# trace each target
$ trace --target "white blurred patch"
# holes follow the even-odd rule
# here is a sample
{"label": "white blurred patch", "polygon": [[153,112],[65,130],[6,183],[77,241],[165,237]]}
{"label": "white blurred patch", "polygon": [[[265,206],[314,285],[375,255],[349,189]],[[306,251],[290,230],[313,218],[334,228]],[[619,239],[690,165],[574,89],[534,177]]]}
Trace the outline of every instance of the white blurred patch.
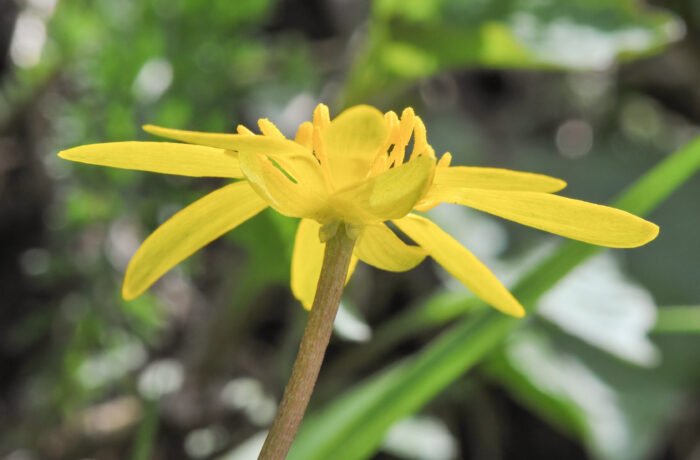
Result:
{"label": "white blurred patch", "polygon": [[170,86],[173,80],[173,70],[169,61],[163,58],[152,58],[145,62],[139,71],[133,83],[132,90],[134,96],[146,102],[152,102],[160,98],[163,94]]}
{"label": "white blurred patch", "polygon": [[656,305],[650,293],[639,285],[625,278],[617,262],[610,253],[604,252],[574,269],[540,299],[538,313],[567,332],[620,358],[639,365],[652,366],[658,362],[659,352],[647,336],[656,321]]}
{"label": "white blurred patch", "polygon": [[203,458],[209,456],[217,450],[224,446],[228,438],[228,434],[222,426],[216,425],[194,430],[187,434],[184,443],[185,450],[190,457],[197,458]]}
{"label": "white blurred patch", "polygon": [[371,328],[352,311],[346,307],[343,301],[341,301],[334,325],[334,331],[342,338],[346,340],[358,342],[366,342],[371,338],[372,334]]}
{"label": "white blurred patch", "polygon": [[585,413],[581,420],[594,444],[595,449],[608,454],[618,452],[630,442],[630,435],[623,411],[613,389],[602,380],[575,356],[566,354],[553,348],[544,336],[540,336],[523,328],[519,333],[512,335],[505,352],[511,366],[544,392],[571,402]]}
{"label": "white blurred patch", "polygon": [[287,137],[293,139],[296,134],[297,127],[305,121],[310,120],[310,116],[315,108],[318,102],[310,93],[300,93],[290,100],[278,116],[273,118],[273,120],[282,133]]}
{"label": "white blurred patch", "polygon": [[229,381],[224,387],[221,392],[220,398],[223,404],[233,410],[240,410],[244,412],[251,422],[259,426],[267,426],[273,421],[277,408],[277,402],[265,392],[262,383],[255,379],[246,377],[241,377]]}
{"label": "white blurred patch", "polygon": [[80,419],[83,433],[89,437],[99,437],[111,435],[135,424],[138,420],[141,414],[141,405],[137,398],[130,396],[122,396],[106,402],[91,406],[80,413]]}
{"label": "white blurred patch", "polygon": [[10,56],[15,65],[24,68],[28,68],[37,65],[40,61],[42,50],[46,41],[46,27],[42,18],[37,14],[28,10],[19,14],[17,18],[10,46]]}
{"label": "white blurred patch", "polygon": [[267,431],[260,431],[222,456],[219,460],[256,460],[261,450],[267,435]]}
{"label": "white blurred patch", "polygon": [[384,441],[383,449],[401,458],[416,460],[448,460],[455,459],[457,455],[457,444],[454,438],[445,425],[439,419],[423,416],[407,418],[396,423],[389,431]]}
{"label": "white blurred patch", "polygon": [[141,395],[146,398],[154,400],[166,395],[177,391],[181,388],[184,381],[184,370],[182,364],[176,360],[172,359],[161,359],[151,363],[142,371],[138,381],[138,388]]}
{"label": "white blurred patch", "polygon": [[20,256],[20,265],[24,273],[31,276],[37,276],[45,273],[48,269],[50,265],[50,255],[49,251],[43,248],[32,248],[23,252]]}
{"label": "white blurred patch", "polygon": [[578,119],[566,120],[557,129],[555,137],[555,142],[558,150],[563,156],[571,158],[578,158],[586,155],[591,151],[593,144],[593,128],[587,121]]}
{"label": "white blurred patch", "polygon": [[[610,67],[621,52],[641,52],[649,49],[659,42],[657,31],[641,27],[631,26],[613,31],[600,29],[582,24],[578,24],[563,16],[552,21],[542,21],[531,13],[519,12],[511,18],[511,26],[514,33],[540,60],[579,69],[604,69]],[[666,28],[667,40],[675,40],[683,35],[684,31],[681,22],[677,21]]]}
{"label": "white blurred patch", "polygon": [[108,237],[105,243],[105,254],[110,262],[117,270],[121,271],[125,270],[131,258],[137,250],[141,242],[139,227],[133,220],[124,217],[117,220],[109,226]]}
{"label": "white blurred patch", "polygon": [[88,388],[96,388],[106,384],[124,376],[128,373],[136,369],[144,363],[146,359],[146,352],[141,342],[131,339],[127,339],[112,348],[103,352],[97,354],[85,360],[78,369],[78,377],[82,385]]}
{"label": "white blurred patch", "polygon": [[27,0],[27,5],[39,14],[44,18],[47,19],[52,16],[56,6],[57,0]]}

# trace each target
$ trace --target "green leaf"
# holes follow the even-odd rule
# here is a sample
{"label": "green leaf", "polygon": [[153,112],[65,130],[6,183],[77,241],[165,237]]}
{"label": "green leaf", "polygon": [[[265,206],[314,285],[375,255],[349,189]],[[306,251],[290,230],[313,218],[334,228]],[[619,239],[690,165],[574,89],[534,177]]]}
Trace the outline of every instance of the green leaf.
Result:
{"label": "green leaf", "polygon": [[616,61],[629,60],[654,53],[681,37],[684,29],[680,21],[668,13],[641,8],[630,0],[576,0],[564,2],[534,2],[527,0],[476,2],[462,2],[455,0],[406,1],[382,0],[373,3],[373,12],[367,49],[356,62],[347,87],[347,100],[357,101],[390,87],[447,70],[469,67],[598,70],[608,68]]}
{"label": "green leaf", "polygon": [[[369,457],[381,443],[388,428],[397,421],[417,411],[445,388],[495,349],[521,322],[489,309],[473,318],[462,321],[445,332],[416,355],[358,385],[336,400],[322,411],[312,415],[303,424],[288,459],[317,459],[332,458],[340,460],[360,459]],[[700,168],[700,137],[662,162],[629,188],[613,205],[639,215],[645,215],[656,207]],[[522,278],[514,289],[514,294],[531,313],[536,300],[572,269],[602,248],[575,242],[567,242]],[[466,307],[474,307],[471,298],[466,296],[462,299],[455,299],[455,308],[444,309],[457,314],[461,303]]]}
{"label": "green leaf", "polygon": [[660,308],[657,314],[657,321],[653,331],[657,333],[675,333],[679,334],[686,333],[692,333],[696,334],[700,333],[700,306],[672,306]]}

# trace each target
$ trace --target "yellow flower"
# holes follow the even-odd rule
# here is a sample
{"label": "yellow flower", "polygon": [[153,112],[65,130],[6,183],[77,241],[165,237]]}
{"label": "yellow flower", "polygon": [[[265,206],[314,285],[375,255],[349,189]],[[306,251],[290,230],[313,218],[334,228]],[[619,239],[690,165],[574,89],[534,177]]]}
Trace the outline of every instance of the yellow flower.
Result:
{"label": "yellow flower", "polygon": [[[289,217],[301,218],[296,237],[292,263],[291,288],[306,309],[311,307],[321,266],[325,241],[332,237],[339,225],[344,225],[356,242],[349,277],[357,259],[384,270],[400,272],[414,268],[428,255],[485,301],[506,314],[524,316],[524,308],[473,254],[426,218],[412,212],[427,210],[442,202],[457,203],[548,232],[597,245],[613,247],[635,247],[651,241],[658,233],[658,226],[621,210],[554,195],[566,185],[562,180],[542,175],[493,168],[452,166],[449,152],[437,160],[433,148],[428,144],[425,126],[409,107],[398,117],[393,111],[385,114],[370,106],[357,106],[347,109],[331,121],[327,106],[320,104],[313,113],[313,120],[300,125],[294,140],[287,139],[268,119],[259,120],[260,136],[239,125],[236,134],[207,133],[177,130],[148,125],[143,128],[154,135],[185,142],[121,142],[87,145],[60,152],[62,158],[85,163],[170,174],[241,179],[216,190],[178,212],[146,238],[127,268],[122,291],[124,299],[136,298],[167,271],[200,248],[269,207]],[[417,244],[405,244],[388,225],[388,221]],[[410,154],[406,149],[412,137],[413,145]]]}

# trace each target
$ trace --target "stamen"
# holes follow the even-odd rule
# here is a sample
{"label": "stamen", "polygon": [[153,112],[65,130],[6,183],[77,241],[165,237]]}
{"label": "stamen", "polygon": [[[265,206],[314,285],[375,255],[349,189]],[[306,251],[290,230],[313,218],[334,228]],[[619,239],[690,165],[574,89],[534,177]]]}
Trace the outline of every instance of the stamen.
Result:
{"label": "stamen", "polygon": [[328,191],[332,192],[334,189],[330,168],[321,133],[321,129],[317,126],[315,126],[313,132],[313,150],[320,164],[325,184]]}
{"label": "stamen", "polygon": [[405,153],[405,149],[406,145],[403,141],[399,140],[399,142],[394,145],[390,153],[390,160],[389,164],[395,166],[393,167],[399,166],[404,163]]}
{"label": "stamen", "polygon": [[425,152],[428,146],[427,139],[427,135],[426,128],[419,116],[415,116],[415,124],[413,132],[414,136],[414,144],[410,159],[411,160]]}
{"label": "stamen", "polygon": [[296,134],[295,138],[295,142],[303,146],[308,149],[312,149],[313,145],[313,137],[314,127],[311,122],[306,121],[300,125]]}
{"label": "stamen", "polygon": [[322,104],[318,104],[314,111],[313,116],[313,123],[314,127],[318,127],[322,129],[326,128],[330,123],[330,119],[329,110],[326,105],[321,103]]}
{"label": "stamen", "polygon": [[374,158],[371,166],[366,176],[369,177],[382,172],[389,168],[391,163],[388,151],[390,147],[400,141],[399,120],[395,112],[391,111],[385,113],[385,120],[389,133],[389,135],[384,145],[379,149]]}
{"label": "stamen", "polygon": [[240,124],[238,125],[237,126],[237,133],[240,135],[255,135],[253,132],[246,127]]}
{"label": "stamen", "polygon": [[392,144],[395,144],[400,137],[399,126],[399,121],[398,117],[395,112],[391,111],[385,113],[385,121],[387,125],[389,134],[387,140],[383,149],[386,152]]}
{"label": "stamen", "polygon": [[285,139],[285,136],[281,132],[268,118],[263,118],[258,120],[258,125],[263,135],[275,138],[281,139]]}
{"label": "stamen", "polygon": [[441,157],[437,163],[436,167],[449,167],[451,163],[452,157],[452,156],[449,152],[445,152]]}
{"label": "stamen", "polygon": [[369,172],[366,177],[369,177],[378,174],[387,170],[389,166],[389,158],[387,155],[385,150],[381,150],[377,155],[374,160]]}
{"label": "stamen", "polygon": [[411,133],[414,129],[416,115],[411,107],[407,107],[402,111],[400,126],[402,143],[407,144],[411,136]]}
{"label": "stamen", "polygon": [[403,110],[399,126],[399,137],[392,150],[390,156],[391,162],[394,167],[399,166],[405,161],[405,153],[406,147],[411,138],[411,134],[414,129],[415,119],[416,118],[412,108],[408,107]]}

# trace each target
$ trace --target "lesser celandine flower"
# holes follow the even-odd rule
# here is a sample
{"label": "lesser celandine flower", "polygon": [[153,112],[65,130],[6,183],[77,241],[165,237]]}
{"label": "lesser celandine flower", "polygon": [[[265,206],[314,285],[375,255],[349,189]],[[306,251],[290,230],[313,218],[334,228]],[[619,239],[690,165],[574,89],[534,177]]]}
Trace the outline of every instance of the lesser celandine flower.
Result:
{"label": "lesser celandine flower", "polygon": [[[416,213],[445,202],[461,204],[552,233],[593,244],[612,247],[635,247],[649,242],[658,234],[658,226],[621,210],[554,195],[566,185],[562,180],[542,175],[491,168],[452,166],[449,152],[438,158],[427,140],[425,125],[409,107],[399,116],[392,111],[385,114],[370,106],[354,106],[331,120],[326,106],[318,105],[311,121],[302,123],[293,140],[287,139],[268,119],[259,120],[260,136],[239,125],[236,134],[217,134],[177,130],[148,125],[143,128],[150,133],[186,143],[144,142],[118,142],[83,146],[60,152],[61,158],[100,165],[179,175],[225,177],[238,180],[205,196],[173,216],[148,237],[131,260],[124,279],[123,296],[129,300],[139,295],[171,268],[203,246],[269,207],[284,215],[301,219],[296,236],[292,265],[291,289],[305,308],[338,301],[313,299],[318,286],[320,298],[323,280],[319,283],[326,242],[342,237],[350,241],[341,276],[338,292],[358,259],[377,268],[397,272],[410,270],[428,255],[490,305],[510,315],[524,316],[524,308],[475,256],[428,219]],[[293,411],[284,404],[296,386],[294,373],[301,365],[308,330],[314,327],[311,318],[280,412]],[[285,448],[272,455],[263,450],[263,458],[281,458],[286,452]],[[416,244],[407,244],[395,233],[395,227]],[[308,339],[312,342],[327,342],[327,337]],[[331,327],[335,309],[325,320]],[[284,443],[276,438],[271,443]],[[277,431],[274,424],[270,436]]]}
{"label": "lesser celandine flower", "polygon": [[[174,215],[147,238],[129,264],[123,286],[124,299],[134,299],[171,268],[203,246],[257,214],[268,206],[287,216],[301,218],[295,241],[291,284],[293,292],[307,309],[311,307],[322,261],[324,243],[342,223],[356,240],[353,257],[380,269],[399,272],[414,268],[428,255],[489,304],[506,313],[521,316],[525,310],[481,262],[431,221],[415,213],[445,202],[461,204],[552,233],[593,244],[612,247],[633,247],[645,244],[657,236],[658,226],[623,211],[552,194],[566,187],[564,181],[543,175],[482,167],[452,166],[449,152],[437,158],[427,139],[425,126],[409,107],[398,117],[393,111],[383,114],[370,106],[354,106],[330,121],[327,106],[319,105],[314,112],[312,122],[303,122],[293,140],[289,140],[267,119],[259,120],[260,136],[239,125],[237,134],[217,134],[177,130],[145,125],[146,132],[187,143],[145,142],[121,142],[87,145],[60,152],[62,158],[91,164],[190,176],[226,177],[238,180],[211,193]],[[406,245],[386,223],[390,222],[418,245]],[[406,148],[413,137],[411,152]]]}

